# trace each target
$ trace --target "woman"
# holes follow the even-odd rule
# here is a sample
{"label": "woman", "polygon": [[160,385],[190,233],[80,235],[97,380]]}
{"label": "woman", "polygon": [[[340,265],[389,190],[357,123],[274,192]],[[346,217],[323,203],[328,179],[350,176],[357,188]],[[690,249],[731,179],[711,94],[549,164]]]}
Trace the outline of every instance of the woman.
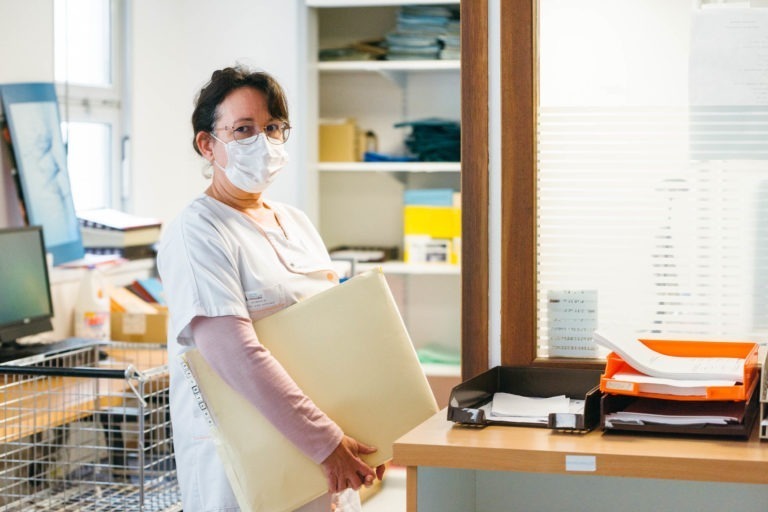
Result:
{"label": "woman", "polygon": [[158,266],[170,312],[169,354],[171,362],[170,400],[178,474],[185,512],[239,510],[202,417],[178,365],[178,354],[195,346],[215,371],[229,384],[248,399],[307,456],[321,465],[328,481],[329,495],[315,501],[299,510],[360,510],[357,489],[383,475],[383,466],[373,470],[358,457],[376,450],[347,436],[298,387],[280,365],[258,341],[251,322],[339,283],[321,238],[305,215],[293,207],[263,198],[264,191],[287,162],[284,144],[289,134],[287,103],[281,87],[269,74],[236,67],[215,71],[198,96],[192,119],[195,150],[212,165],[212,181],[206,192],[191,202],[167,228],[160,245]]}

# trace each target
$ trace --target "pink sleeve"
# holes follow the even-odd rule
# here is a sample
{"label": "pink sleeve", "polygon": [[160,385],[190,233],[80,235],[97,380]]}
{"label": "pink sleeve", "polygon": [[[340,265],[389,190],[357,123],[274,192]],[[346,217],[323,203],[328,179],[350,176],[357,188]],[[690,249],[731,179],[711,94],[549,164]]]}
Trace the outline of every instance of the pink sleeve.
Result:
{"label": "pink sleeve", "polygon": [[312,460],[319,463],[326,459],[342,440],[343,431],[305,395],[280,364],[258,340],[250,320],[235,316],[217,317],[195,317],[191,323],[192,332],[196,345],[207,362],[228,384],[247,398],[267,419]]}

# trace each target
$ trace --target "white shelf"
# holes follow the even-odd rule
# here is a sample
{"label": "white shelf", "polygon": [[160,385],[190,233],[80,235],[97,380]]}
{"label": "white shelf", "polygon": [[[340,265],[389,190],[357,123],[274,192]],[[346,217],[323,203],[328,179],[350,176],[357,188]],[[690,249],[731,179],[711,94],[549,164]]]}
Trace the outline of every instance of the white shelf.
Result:
{"label": "white shelf", "polygon": [[318,71],[325,72],[428,72],[433,71],[456,70],[460,69],[460,60],[408,60],[394,61],[371,60],[369,61],[324,61],[317,64]]}
{"label": "white shelf", "polygon": [[[129,283],[134,274],[141,276],[147,275],[153,272],[155,264],[155,258],[145,258],[134,260],[122,260],[110,265],[96,266],[99,270],[113,285],[122,286],[118,283],[130,278]],[[82,278],[85,271],[85,267],[68,268],[60,266],[50,269],[49,278],[51,285],[71,282],[78,283]]]}
{"label": "white shelf", "polygon": [[461,0],[370,0],[306,0],[306,6],[319,8],[342,7],[365,7],[388,6],[415,5],[446,5],[450,4],[455,5],[459,4]]}
{"label": "white shelf", "polygon": [[459,365],[428,363],[421,363],[422,368],[424,371],[425,375],[432,377],[461,377],[461,366]]}
{"label": "white shelf", "polygon": [[399,261],[388,261],[384,262],[369,263],[363,262],[356,264],[356,270],[360,272],[379,267],[381,267],[385,275],[453,275],[457,276],[460,275],[461,270],[459,265],[436,263],[406,263]]}
{"label": "white shelf", "polygon": [[318,170],[324,172],[460,172],[461,166],[460,162],[320,162],[318,165]]}

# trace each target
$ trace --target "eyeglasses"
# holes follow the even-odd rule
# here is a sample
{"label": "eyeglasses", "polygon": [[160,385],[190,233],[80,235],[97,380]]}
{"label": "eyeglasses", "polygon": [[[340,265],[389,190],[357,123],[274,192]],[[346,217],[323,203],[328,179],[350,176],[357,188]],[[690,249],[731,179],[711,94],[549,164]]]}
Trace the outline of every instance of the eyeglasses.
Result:
{"label": "eyeglasses", "polygon": [[289,124],[283,121],[276,121],[267,124],[260,129],[253,123],[244,122],[235,124],[231,127],[226,126],[218,129],[214,129],[213,132],[220,131],[226,131],[231,132],[233,139],[240,144],[247,145],[254,143],[262,133],[266,134],[268,142],[277,145],[285,144],[289,136],[291,128]]}

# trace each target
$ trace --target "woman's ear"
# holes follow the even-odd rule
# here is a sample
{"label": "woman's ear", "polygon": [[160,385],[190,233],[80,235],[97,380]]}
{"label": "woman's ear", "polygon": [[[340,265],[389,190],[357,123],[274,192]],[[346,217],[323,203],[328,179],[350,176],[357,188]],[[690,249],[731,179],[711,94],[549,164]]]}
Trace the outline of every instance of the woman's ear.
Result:
{"label": "woman's ear", "polygon": [[196,134],[195,139],[197,146],[201,153],[204,158],[210,162],[212,162],[214,158],[213,151],[213,145],[215,141],[210,133],[204,131],[200,131]]}

